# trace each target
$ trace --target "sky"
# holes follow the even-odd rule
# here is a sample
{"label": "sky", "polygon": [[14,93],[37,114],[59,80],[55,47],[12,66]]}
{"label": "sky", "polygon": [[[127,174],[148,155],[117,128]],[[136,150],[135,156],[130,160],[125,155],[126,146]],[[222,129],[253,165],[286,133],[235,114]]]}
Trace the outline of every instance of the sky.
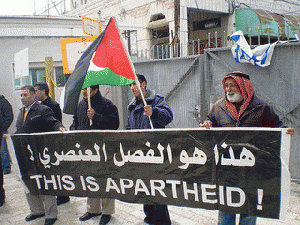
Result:
{"label": "sky", "polygon": [[[34,9],[34,0],[1,0],[0,15],[33,15]],[[39,1],[44,1],[42,0],[36,0]]]}
{"label": "sky", "polygon": [[[34,11],[34,1],[36,4],[36,10],[39,11],[41,10],[47,5],[48,1],[48,0],[1,0],[0,15],[33,15]],[[59,2],[61,1],[55,0],[51,0],[54,2]],[[65,4],[69,4],[69,1],[65,1],[68,3]],[[52,2],[49,0],[50,3]]]}

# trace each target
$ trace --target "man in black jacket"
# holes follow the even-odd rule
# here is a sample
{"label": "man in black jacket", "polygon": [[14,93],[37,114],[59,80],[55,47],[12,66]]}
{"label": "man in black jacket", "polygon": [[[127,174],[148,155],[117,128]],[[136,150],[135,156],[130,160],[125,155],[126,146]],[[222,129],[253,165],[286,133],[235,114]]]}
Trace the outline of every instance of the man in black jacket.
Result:
{"label": "man in black jacket", "polygon": [[[34,87],[30,85],[26,85],[21,88],[21,100],[24,107],[21,109],[16,122],[17,133],[37,133],[55,131],[63,131],[64,133],[65,129],[60,121],[55,118],[52,110],[47,106],[41,104],[35,101],[36,97]],[[30,193],[26,193],[26,197],[31,211],[30,215],[25,218],[26,221],[31,221],[38,218],[46,216],[45,225],[50,225],[54,224],[57,219],[57,207],[56,200],[55,196],[39,195],[33,195]]]}
{"label": "man in black jacket", "polygon": [[[5,98],[3,95],[0,95],[0,147],[1,149],[1,144],[3,133],[7,131],[13,120],[13,113],[11,105]],[[3,186],[3,174],[2,163],[0,159],[0,206],[2,206],[4,204],[5,200],[5,192]]]}
{"label": "man in black jacket", "polygon": [[[91,98],[91,108],[88,107],[88,101],[87,88],[82,91],[84,99],[80,101],[78,106],[76,115],[74,117],[70,130],[117,130],[119,126],[119,119],[117,107],[109,100],[103,97],[102,96],[99,90],[99,85],[94,85],[96,86],[91,86],[91,90],[90,94]],[[115,199],[110,199],[88,198],[87,205],[87,211],[84,215],[79,218],[80,221],[85,221],[91,218],[102,214],[102,216],[99,224],[103,225],[107,224],[110,220],[115,208]]]}
{"label": "man in black jacket", "polygon": [[49,97],[49,88],[46,82],[39,82],[34,85],[34,87],[37,101],[41,101],[42,104],[47,106],[51,108],[53,111],[56,119],[62,122],[62,113],[59,104],[55,101]]}
{"label": "man in black jacket", "polygon": [[[51,108],[54,113],[55,118],[61,122],[62,122],[62,114],[61,109],[58,103],[49,97],[49,88],[46,82],[39,82],[34,85],[34,87],[37,101],[41,101],[41,104],[45,105]],[[57,196],[57,205],[60,205],[69,202],[70,200],[69,196]]]}

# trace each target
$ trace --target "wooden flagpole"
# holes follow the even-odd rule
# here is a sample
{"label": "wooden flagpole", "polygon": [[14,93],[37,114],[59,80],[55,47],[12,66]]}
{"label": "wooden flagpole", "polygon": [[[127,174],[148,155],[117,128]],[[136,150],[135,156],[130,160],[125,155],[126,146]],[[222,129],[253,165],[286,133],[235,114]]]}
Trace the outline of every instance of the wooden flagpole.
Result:
{"label": "wooden flagpole", "polygon": [[[139,91],[140,91],[143,103],[144,103],[144,106],[148,105],[147,104],[144,97],[143,93],[140,86],[140,83],[136,75],[135,69],[133,64],[131,60],[131,56],[129,55],[128,50],[125,45],[123,39],[120,35],[120,39],[122,43],[124,49],[126,53],[128,59],[130,63],[135,77],[135,81],[137,85]],[[151,129],[154,129],[153,124],[151,120],[150,116],[148,116],[149,118]],[[116,20],[115,17],[113,17],[117,28],[119,33],[120,34],[120,31]]]}
{"label": "wooden flagpole", "polygon": [[[87,88],[87,92],[88,100],[87,98],[88,102],[88,109],[92,109],[91,106],[91,98],[90,100],[91,96],[91,92],[90,94],[91,88],[89,87]],[[90,127],[92,125],[92,121],[90,118]]]}
{"label": "wooden flagpole", "polygon": [[[136,75],[135,71],[133,68],[134,72],[136,85],[137,85],[138,89],[140,92],[144,105],[145,106],[147,106],[147,102],[146,102],[142,91],[140,85],[140,83],[137,76]],[[151,120],[150,116],[148,116],[149,118],[151,129],[154,129],[153,124]]]}

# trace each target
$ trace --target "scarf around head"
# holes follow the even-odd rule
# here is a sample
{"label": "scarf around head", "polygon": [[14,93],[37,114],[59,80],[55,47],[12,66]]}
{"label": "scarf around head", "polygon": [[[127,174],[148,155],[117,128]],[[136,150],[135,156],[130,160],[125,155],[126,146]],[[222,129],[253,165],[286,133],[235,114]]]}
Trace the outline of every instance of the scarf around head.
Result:
{"label": "scarf around head", "polygon": [[[244,77],[241,77],[237,75],[231,75],[234,74],[243,74],[240,72],[234,72],[231,74],[229,74],[223,78],[222,82],[224,91],[225,91],[225,101],[231,115],[238,121],[240,117],[249,105],[254,93],[254,91],[252,83],[250,80]],[[225,80],[228,78],[233,78],[236,82],[240,90],[243,97],[243,102],[238,113],[236,108],[235,105],[227,100],[225,88]]]}

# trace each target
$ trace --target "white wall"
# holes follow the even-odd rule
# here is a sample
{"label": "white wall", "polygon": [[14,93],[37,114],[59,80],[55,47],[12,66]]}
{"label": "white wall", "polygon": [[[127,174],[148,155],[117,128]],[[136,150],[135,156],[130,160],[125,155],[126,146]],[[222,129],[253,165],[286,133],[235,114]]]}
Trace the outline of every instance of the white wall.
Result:
{"label": "white wall", "polygon": [[52,57],[55,64],[62,65],[62,56],[61,51],[60,38],[85,36],[82,31],[81,19],[36,17],[0,17],[0,94],[4,95],[12,105],[14,114],[14,121],[9,130],[9,132],[15,132],[15,121],[22,105],[20,100],[19,91],[16,91],[14,87],[14,79],[11,66],[14,60],[14,54],[21,50],[28,48],[29,50],[29,63],[41,62],[43,63],[46,57]]}

